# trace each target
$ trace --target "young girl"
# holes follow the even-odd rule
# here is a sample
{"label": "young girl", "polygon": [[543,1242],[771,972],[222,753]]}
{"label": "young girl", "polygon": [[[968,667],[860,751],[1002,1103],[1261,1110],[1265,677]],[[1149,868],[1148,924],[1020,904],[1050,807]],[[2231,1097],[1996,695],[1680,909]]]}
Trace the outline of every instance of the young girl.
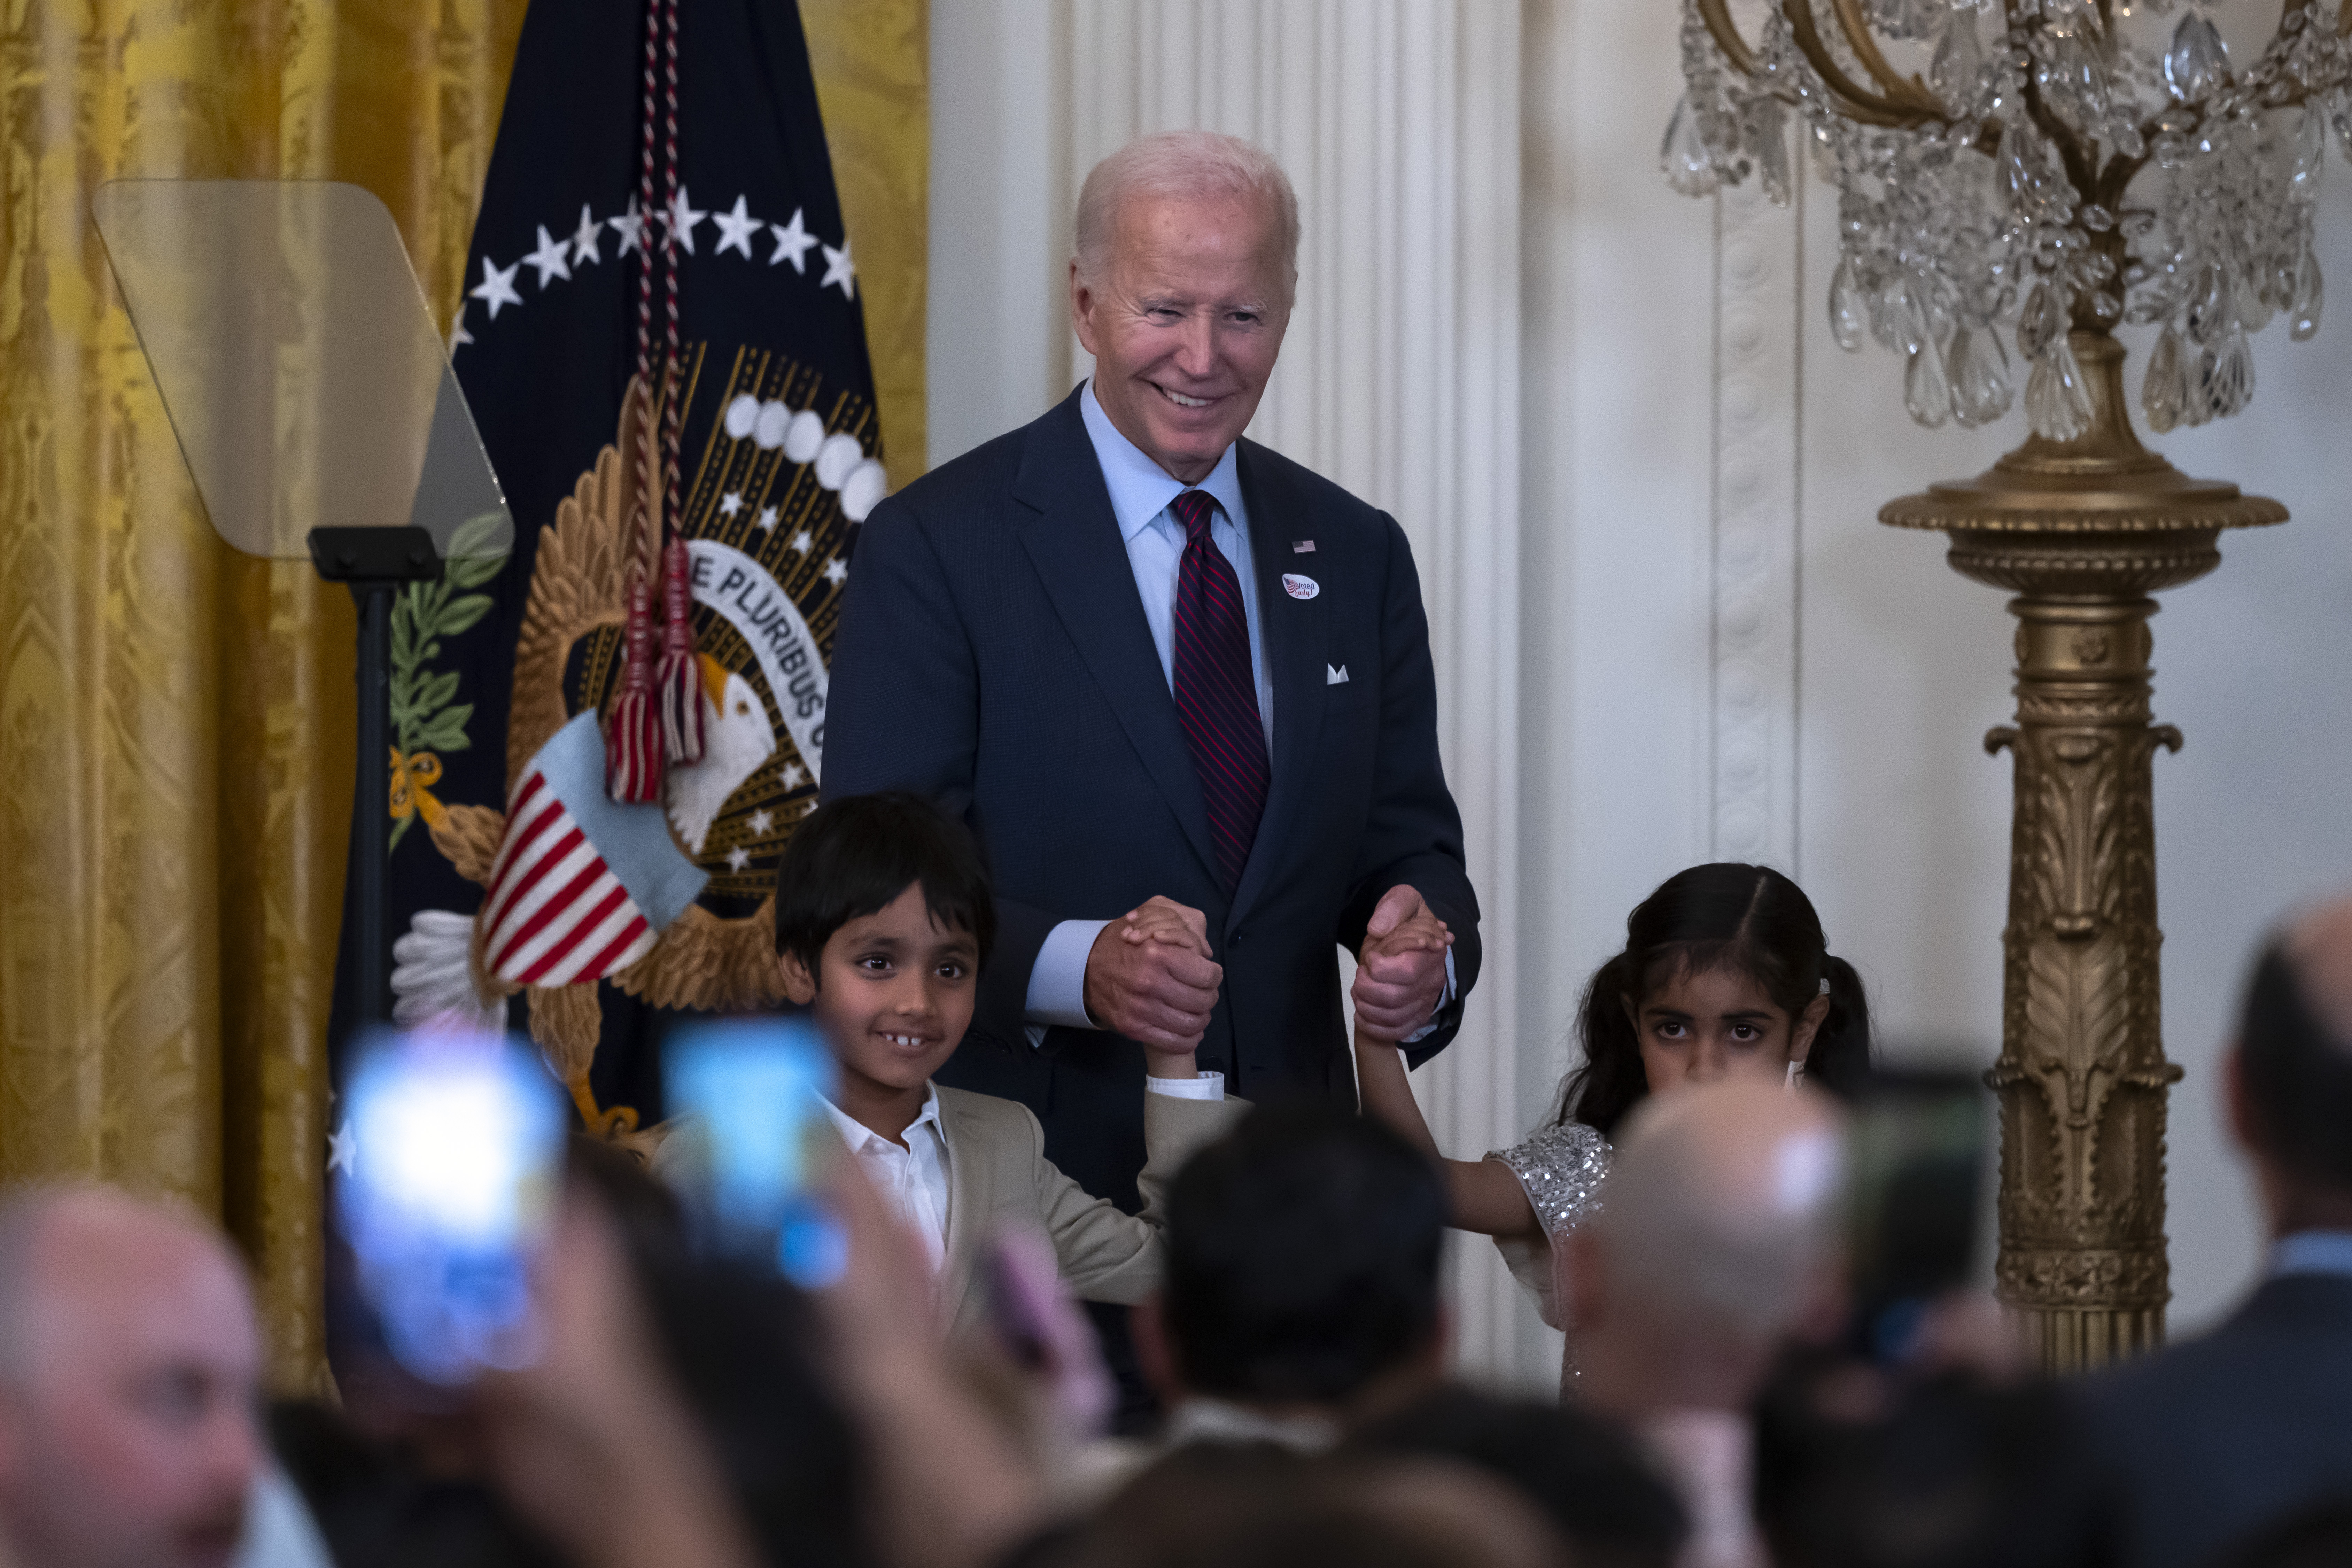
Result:
{"label": "young girl", "polygon": [[[1719,863],[1691,868],[1670,878],[1628,916],[1626,947],[1595,972],[1584,993],[1576,1026],[1585,1061],[1565,1079],[1556,1114],[1522,1143],[1475,1161],[1443,1159],[1412,1094],[1398,1047],[1356,1036],[1356,1057],[1363,1107],[1442,1161],[1456,1227],[1493,1236],[1517,1277],[1537,1293],[1546,1322],[1566,1328],[1568,1299],[1558,1273],[1565,1249],[1552,1245],[1595,1210],[1613,1133],[1631,1110],[1650,1092],[1739,1076],[1847,1092],[1868,1070],[1870,1026],[1864,991],[1853,966],[1829,953],[1813,906],[1790,879],[1766,867]],[[1573,1341],[1563,1379],[1573,1376]]]}

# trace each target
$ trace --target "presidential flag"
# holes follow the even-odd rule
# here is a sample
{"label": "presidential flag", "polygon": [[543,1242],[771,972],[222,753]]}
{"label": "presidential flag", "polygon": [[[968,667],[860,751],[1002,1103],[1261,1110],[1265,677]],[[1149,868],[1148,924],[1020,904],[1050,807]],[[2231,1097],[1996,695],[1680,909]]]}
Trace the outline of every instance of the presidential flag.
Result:
{"label": "presidential flag", "polygon": [[[797,10],[776,0],[541,0],[526,18],[472,243],[466,300],[449,331],[454,365],[516,521],[516,548],[501,567],[473,563],[402,592],[394,609],[390,890],[393,1011],[403,1023],[505,1021],[531,1032],[597,1131],[624,1133],[659,1116],[658,1042],[679,1010],[745,1011],[780,1002],[772,947],[772,877],[783,842],[814,801],[824,742],[827,660],[856,525],[884,494],[881,447],[851,237],[845,232]],[[360,1014],[347,944],[333,1028],[340,1043]]]}

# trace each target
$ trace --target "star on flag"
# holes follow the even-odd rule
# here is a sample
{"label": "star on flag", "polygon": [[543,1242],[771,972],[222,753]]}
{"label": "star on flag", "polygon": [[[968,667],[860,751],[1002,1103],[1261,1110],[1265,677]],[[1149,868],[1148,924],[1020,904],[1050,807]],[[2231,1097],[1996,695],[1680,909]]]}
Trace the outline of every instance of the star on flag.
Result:
{"label": "star on flag", "polygon": [[538,286],[544,291],[551,276],[570,279],[569,240],[551,237],[546,226],[537,226],[538,248],[523,258],[538,270]]}
{"label": "star on flag", "polygon": [[615,256],[624,258],[632,251],[642,249],[645,219],[633,195],[624,214],[604,221],[621,236],[621,247]]}
{"label": "star on flag", "polygon": [[854,267],[851,258],[850,241],[845,236],[843,246],[837,249],[829,246],[821,246],[826,261],[826,269],[819,288],[833,286],[838,283],[846,298],[855,299]]}
{"label": "star on flag", "polygon": [[667,243],[679,246],[689,255],[697,254],[692,231],[708,215],[707,211],[690,208],[688,187],[681,184],[675,197],[665,213],[659,215],[665,226]]}
{"label": "star on flag", "polygon": [[460,346],[475,342],[465,324],[466,306],[461,302],[452,324],[448,342],[448,351],[452,353]]}
{"label": "star on flag", "polygon": [[331,1132],[329,1141],[328,1170],[331,1173],[340,1169],[347,1177],[355,1174],[356,1136],[347,1120],[343,1125]]}
{"label": "star on flag", "polygon": [[773,826],[773,814],[764,806],[754,812],[749,819],[749,826],[755,836],[764,837],[771,832]]}
{"label": "star on flag", "polygon": [[580,222],[572,240],[572,260],[573,264],[601,263],[600,241],[603,223],[592,217],[590,206],[584,203],[581,208]]}
{"label": "star on flag", "polygon": [[731,248],[739,251],[747,260],[751,259],[751,238],[762,226],[761,221],[749,216],[747,208],[748,197],[740,194],[731,212],[714,215],[721,236],[713,252],[715,257]]}
{"label": "star on flag", "polygon": [[789,225],[769,224],[776,241],[776,248],[770,259],[771,266],[788,260],[796,273],[805,275],[805,252],[820,243],[804,229],[803,209],[795,209]]}
{"label": "star on flag", "polygon": [[502,269],[496,267],[488,256],[483,258],[483,281],[470,291],[468,297],[482,300],[488,304],[491,320],[495,320],[503,304],[511,304],[520,307],[524,301],[513,283],[522,263],[519,262]]}
{"label": "star on flag", "polygon": [[846,564],[840,558],[836,557],[830,561],[821,574],[836,588],[845,581],[847,574]]}
{"label": "star on flag", "polygon": [[812,532],[804,529],[796,532],[790,541],[789,547],[793,552],[804,554],[812,548],[814,541]]}
{"label": "star on flag", "polygon": [[750,857],[740,844],[730,849],[726,858],[730,871],[740,874],[746,869],[750,862]]}
{"label": "star on flag", "polygon": [[799,763],[788,763],[782,771],[781,777],[786,790],[797,790],[807,782],[808,774]]}
{"label": "star on flag", "polygon": [[757,524],[765,532],[772,533],[779,521],[778,508],[772,504],[761,509],[757,517]]}
{"label": "star on flag", "polygon": [[743,506],[743,500],[740,492],[729,491],[723,495],[718,509],[722,515],[730,519],[737,515]]}

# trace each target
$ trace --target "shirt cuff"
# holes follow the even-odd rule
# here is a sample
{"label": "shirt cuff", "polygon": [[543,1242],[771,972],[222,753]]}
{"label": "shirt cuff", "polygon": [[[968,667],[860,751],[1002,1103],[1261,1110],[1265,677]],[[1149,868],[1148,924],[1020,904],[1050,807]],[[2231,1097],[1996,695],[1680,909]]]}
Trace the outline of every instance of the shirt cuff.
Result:
{"label": "shirt cuff", "polygon": [[1041,1042],[1045,1026],[1056,1026],[1090,1030],[1098,1026],[1087,1014],[1084,996],[1086,967],[1093,944],[1109,921],[1073,920],[1060,921],[1049,931],[1034,962],[1025,998],[1024,1015],[1032,1047]]}
{"label": "shirt cuff", "polygon": [[1436,1029],[1438,1017],[1455,999],[1456,990],[1454,952],[1449,948],[1444,954],[1446,980],[1443,993],[1433,1012],[1431,1021],[1413,1033],[1403,1037],[1400,1045],[1409,1045],[1423,1039]]}
{"label": "shirt cuff", "polygon": [[1222,1100],[1225,1098],[1223,1073],[1217,1071],[1202,1071],[1196,1078],[1188,1079],[1171,1079],[1147,1076],[1147,1092],[1179,1099],[1204,1100]]}

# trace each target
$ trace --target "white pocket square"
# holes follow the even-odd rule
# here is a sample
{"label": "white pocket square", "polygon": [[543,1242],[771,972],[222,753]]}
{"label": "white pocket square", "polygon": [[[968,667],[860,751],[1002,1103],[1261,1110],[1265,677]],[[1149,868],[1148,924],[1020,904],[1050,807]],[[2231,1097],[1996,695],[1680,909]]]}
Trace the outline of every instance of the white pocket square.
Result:
{"label": "white pocket square", "polygon": [[1344,665],[1335,666],[1327,666],[1327,685],[1335,685],[1348,682],[1349,679],[1348,669]]}

